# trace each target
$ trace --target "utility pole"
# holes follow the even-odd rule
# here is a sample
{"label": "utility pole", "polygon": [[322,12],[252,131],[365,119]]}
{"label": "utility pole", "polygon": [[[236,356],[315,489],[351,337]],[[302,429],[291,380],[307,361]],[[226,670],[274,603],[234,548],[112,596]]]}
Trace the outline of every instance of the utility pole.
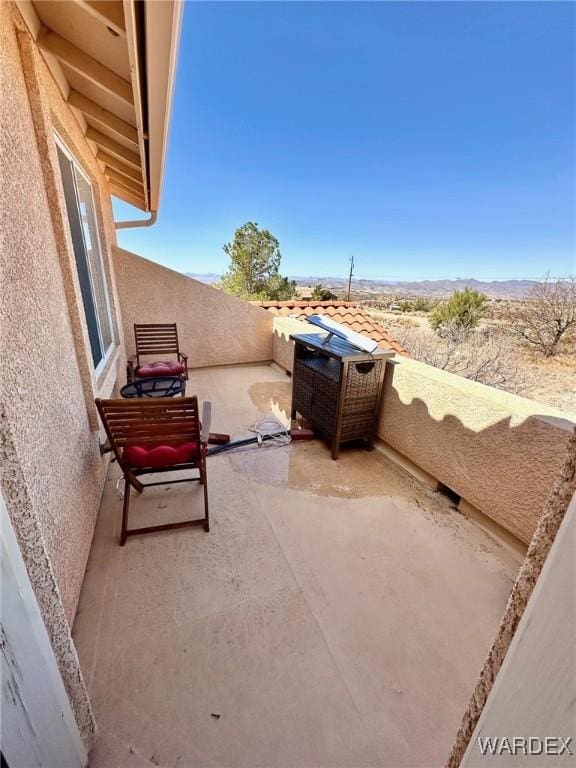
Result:
{"label": "utility pole", "polygon": [[347,301],[350,302],[351,282],[353,274],[354,262],[354,256],[352,255],[350,259],[350,268],[348,284]]}

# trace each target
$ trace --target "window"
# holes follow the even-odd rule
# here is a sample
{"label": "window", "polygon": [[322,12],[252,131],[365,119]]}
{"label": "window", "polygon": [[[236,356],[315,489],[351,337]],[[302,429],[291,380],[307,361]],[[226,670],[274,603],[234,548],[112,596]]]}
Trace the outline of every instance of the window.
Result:
{"label": "window", "polygon": [[91,184],[67,149],[57,140],[58,156],[70,229],[94,366],[99,371],[114,342],[109,300],[102,255],[97,228],[94,203]]}

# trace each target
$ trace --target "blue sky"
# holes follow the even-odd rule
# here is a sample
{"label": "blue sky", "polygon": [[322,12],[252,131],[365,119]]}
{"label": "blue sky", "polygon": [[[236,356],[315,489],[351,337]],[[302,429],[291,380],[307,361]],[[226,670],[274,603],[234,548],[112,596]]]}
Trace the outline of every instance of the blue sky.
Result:
{"label": "blue sky", "polygon": [[[576,6],[567,2],[423,2],[249,3],[187,2],[185,9],[171,134],[159,221],[152,229],[119,231],[119,244],[174,269],[191,272],[223,272],[229,262],[221,247],[241,224],[250,219],[271,230],[281,243],[283,275],[344,275],[353,253],[358,276],[404,279],[467,277],[490,279],[575,273],[576,62],[575,57]],[[134,218],[134,208],[117,202],[116,218]]]}

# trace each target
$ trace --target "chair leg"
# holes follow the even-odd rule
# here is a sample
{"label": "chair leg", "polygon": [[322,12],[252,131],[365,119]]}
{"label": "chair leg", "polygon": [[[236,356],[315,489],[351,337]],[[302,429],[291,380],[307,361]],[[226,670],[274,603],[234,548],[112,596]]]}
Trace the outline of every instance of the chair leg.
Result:
{"label": "chair leg", "polygon": [[205,519],[204,528],[205,532],[210,532],[209,514],[209,510],[208,491],[206,469],[205,464],[200,470],[201,481],[203,488],[204,501]]}
{"label": "chair leg", "polygon": [[124,494],[121,532],[120,541],[121,546],[125,546],[127,535],[128,517],[131,483],[127,476],[125,476]]}
{"label": "chair leg", "polygon": [[138,493],[142,493],[144,486],[131,471],[125,470],[125,477],[126,479]]}

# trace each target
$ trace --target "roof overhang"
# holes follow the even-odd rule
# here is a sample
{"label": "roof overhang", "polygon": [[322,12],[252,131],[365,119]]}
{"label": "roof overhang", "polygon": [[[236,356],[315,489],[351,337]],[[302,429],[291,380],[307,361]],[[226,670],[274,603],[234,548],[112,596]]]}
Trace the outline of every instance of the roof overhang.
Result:
{"label": "roof overhang", "polygon": [[82,129],[109,183],[112,194],[144,211],[157,212],[160,204],[176,70],[183,4],[177,0],[22,0],[17,5],[61,91]]}

